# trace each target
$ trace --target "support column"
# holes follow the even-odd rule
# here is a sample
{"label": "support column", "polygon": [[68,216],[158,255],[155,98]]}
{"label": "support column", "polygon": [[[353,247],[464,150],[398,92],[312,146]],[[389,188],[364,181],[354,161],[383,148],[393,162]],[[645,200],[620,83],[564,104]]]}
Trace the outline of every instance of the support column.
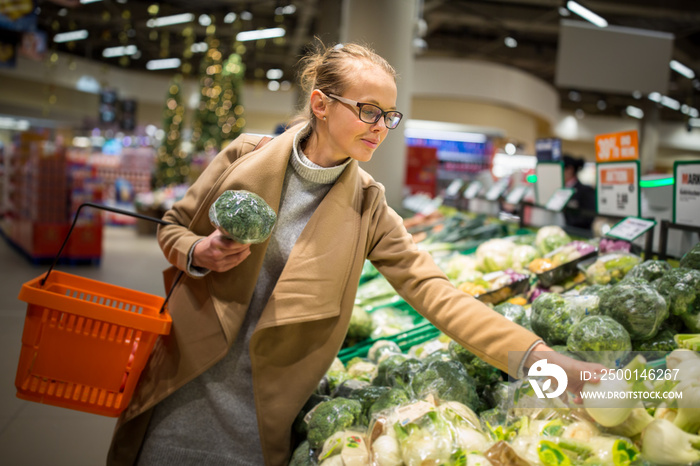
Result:
{"label": "support column", "polygon": [[398,76],[398,86],[397,109],[403,113],[404,117],[398,128],[390,131],[388,136],[369,162],[361,164],[362,168],[369,172],[374,178],[385,186],[387,202],[392,207],[400,207],[403,198],[406,160],[406,148],[404,132],[410,114],[414,61],[413,41],[417,17],[417,0],[344,0],[340,38],[340,42],[356,42],[369,45],[396,69]]}
{"label": "support column", "polygon": [[654,169],[659,146],[659,109],[655,102],[650,101],[644,110],[645,115],[641,123],[641,128],[639,140],[640,152],[640,176],[650,172]]}

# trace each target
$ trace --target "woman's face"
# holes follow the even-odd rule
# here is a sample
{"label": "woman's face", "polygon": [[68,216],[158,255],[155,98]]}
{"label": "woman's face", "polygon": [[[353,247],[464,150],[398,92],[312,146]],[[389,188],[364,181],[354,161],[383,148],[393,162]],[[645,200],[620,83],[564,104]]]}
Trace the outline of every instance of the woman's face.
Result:
{"label": "woman's face", "polygon": [[[319,148],[323,159],[333,165],[340,163],[350,157],[362,163],[370,160],[374,152],[387,135],[388,131],[383,116],[374,124],[365,123],[359,119],[359,107],[326,97],[328,105],[326,120],[318,123],[326,124],[328,132],[327,147]],[[397,89],[393,77],[380,68],[372,66],[360,66],[355,68],[355,76],[350,78],[351,86],[347,88],[341,97],[364,103],[370,103],[380,107],[383,111],[396,110]]]}

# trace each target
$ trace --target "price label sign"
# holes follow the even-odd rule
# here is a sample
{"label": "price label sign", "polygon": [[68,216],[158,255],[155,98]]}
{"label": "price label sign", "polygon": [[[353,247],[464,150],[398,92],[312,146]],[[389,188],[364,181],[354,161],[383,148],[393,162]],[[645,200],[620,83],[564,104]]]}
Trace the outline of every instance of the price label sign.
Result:
{"label": "price label sign", "polygon": [[638,217],[640,213],[639,161],[619,162],[597,163],[597,175],[596,191],[597,201],[597,213],[604,215],[609,215],[621,217]]}
{"label": "price label sign", "polygon": [[674,223],[692,226],[700,226],[700,161],[678,161],[674,163],[674,186],[673,209],[673,219]]}
{"label": "price label sign", "polygon": [[468,187],[465,191],[463,197],[466,199],[473,199],[478,195],[482,188],[482,183],[479,181],[473,181]]}
{"label": "price label sign", "polygon": [[638,135],[636,130],[632,131],[622,132],[600,135],[595,136],[596,154],[596,161],[599,163],[638,160]]}
{"label": "price label sign", "polygon": [[528,189],[528,186],[518,186],[512,189],[506,197],[506,203],[511,204],[519,204],[524,197]]}
{"label": "price label sign", "polygon": [[557,190],[564,187],[563,170],[563,164],[560,162],[538,162],[535,168],[535,172],[537,177],[535,188],[536,201],[540,205],[547,202]]}
{"label": "price label sign", "polygon": [[499,199],[503,194],[506,190],[508,186],[508,180],[504,181],[500,181],[496,183],[490,188],[488,190],[485,196],[486,199],[490,201],[495,201]]}
{"label": "price label sign", "polygon": [[454,197],[458,194],[464,183],[463,180],[459,179],[454,179],[448,186],[445,191],[445,195],[449,197]]}
{"label": "price label sign", "polygon": [[575,192],[575,190],[571,188],[560,188],[552,195],[545,205],[545,208],[550,211],[561,212],[569,201]]}
{"label": "price label sign", "polygon": [[615,238],[631,242],[655,226],[657,222],[652,220],[634,217],[627,217],[612,227],[605,235]]}

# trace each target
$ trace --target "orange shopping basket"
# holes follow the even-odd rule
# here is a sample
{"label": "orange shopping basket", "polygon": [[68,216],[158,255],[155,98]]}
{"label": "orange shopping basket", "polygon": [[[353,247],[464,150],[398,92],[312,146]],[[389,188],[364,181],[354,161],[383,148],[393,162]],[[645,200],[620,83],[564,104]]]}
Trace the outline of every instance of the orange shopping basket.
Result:
{"label": "orange shopping basket", "polygon": [[22,399],[107,416],[117,417],[126,407],[158,337],[169,333],[172,321],[166,306],[170,294],[164,298],[53,270],[78,218],[82,206],[90,206],[169,225],[163,220],[87,202],[79,207],[72,225],[61,248],[47,273],[23,284],[18,298],[28,303],[22,338],[22,345],[15,382],[18,397]]}

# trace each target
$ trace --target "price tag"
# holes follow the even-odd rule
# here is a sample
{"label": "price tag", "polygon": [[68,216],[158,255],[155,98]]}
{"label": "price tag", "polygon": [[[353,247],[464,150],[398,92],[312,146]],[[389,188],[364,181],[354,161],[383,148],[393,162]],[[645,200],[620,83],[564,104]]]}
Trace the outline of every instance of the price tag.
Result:
{"label": "price tag", "polygon": [[482,183],[479,181],[473,181],[464,192],[464,198],[467,199],[473,199],[478,195],[482,188]]}
{"label": "price tag", "polygon": [[486,193],[485,198],[490,201],[497,201],[506,190],[508,185],[508,181],[499,181],[492,186]]}
{"label": "price tag", "polygon": [[506,199],[506,203],[511,204],[519,204],[522,200],[528,190],[528,186],[517,186],[507,195]]}
{"label": "price tag", "polygon": [[700,161],[678,161],[674,163],[674,178],[673,219],[674,223],[692,226],[700,226]]}
{"label": "price tag", "polygon": [[596,185],[597,203],[597,210],[598,214],[622,217],[630,216],[638,217],[640,212],[639,165],[639,161],[629,162],[610,162],[597,164],[597,181]]}
{"label": "price tag", "polygon": [[596,161],[600,163],[630,160],[638,160],[638,134],[636,130],[600,135],[595,136],[596,156]]}
{"label": "price tag", "polygon": [[463,186],[464,184],[463,180],[459,179],[454,179],[448,186],[445,191],[445,195],[449,197],[455,197]]}
{"label": "price tag", "polygon": [[546,203],[545,208],[550,211],[561,212],[569,201],[575,192],[575,190],[571,188],[561,188],[554,192],[554,193]]}
{"label": "price tag", "polygon": [[627,217],[612,227],[605,235],[631,242],[655,226],[657,222],[653,220],[645,219],[634,217]]}
{"label": "price tag", "polygon": [[537,181],[535,187],[536,200],[538,204],[542,204],[548,201],[557,190],[564,187],[563,176],[563,164],[560,162],[538,162],[535,168],[535,172],[537,176]]}

